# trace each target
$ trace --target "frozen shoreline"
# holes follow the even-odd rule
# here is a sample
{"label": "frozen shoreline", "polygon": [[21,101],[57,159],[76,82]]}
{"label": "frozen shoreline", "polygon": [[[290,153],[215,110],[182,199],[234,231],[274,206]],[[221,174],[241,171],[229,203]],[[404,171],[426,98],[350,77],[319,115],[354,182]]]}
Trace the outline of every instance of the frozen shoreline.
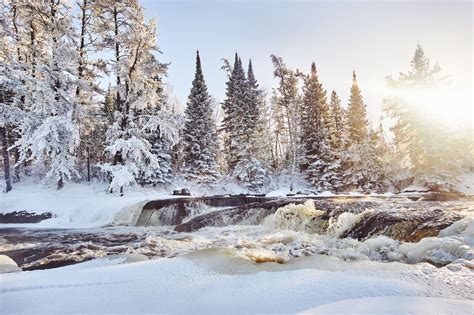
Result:
{"label": "frozen shoreline", "polygon": [[[173,196],[170,189],[162,190],[154,188],[128,187],[125,196],[106,193],[107,186],[103,184],[80,184],[70,183],[59,191],[51,187],[45,187],[31,183],[18,185],[15,189],[7,194],[0,194],[0,213],[5,213],[24,210],[33,213],[52,212],[55,217],[38,223],[28,224],[0,224],[3,227],[68,228],[85,228],[98,227],[113,224],[127,224],[129,217],[135,211],[139,211],[146,201],[161,199],[182,198],[184,196]],[[409,193],[397,196],[392,193],[363,195],[359,193],[350,193],[337,195],[327,192],[317,194],[291,196],[296,198],[315,197],[319,198],[344,197],[356,198],[371,197],[391,198],[414,195]],[[290,191],[286,187],[266,193],[266,197],[285,197]],[[223,191],[202,191],[197,188],[193,192],[193,196],[210,196],[221,193]],[[238,194],[243,192],[233,186],[231,193]]]}
{"label": "frozen shoreline", "polygon": [[[233,255],[205,251],[185,257],[121,264],[119,259],[102,259],[68,267],[40,271],[3,274],[0,292],[0,301],[3,313],[213,313],[279,313],[316,312],[320,306],[322,311],[338,311],[353,299],[359,299],[354,310],[379,313],[405,313],[409,311],[418,314],[435,309],[440,313],[444,313],[448,304],[458,314],[469,314],[472,310],[472,293],[473,275],[470,271],[452,272],[444,268],[438,269],[426,264],[408,266],[397,263],[379,263],[363,261],[346,262],[330,257],[313,256],[285,266],[273,263],[257,264]],[[368,303],[375,298],[377,303]]]}

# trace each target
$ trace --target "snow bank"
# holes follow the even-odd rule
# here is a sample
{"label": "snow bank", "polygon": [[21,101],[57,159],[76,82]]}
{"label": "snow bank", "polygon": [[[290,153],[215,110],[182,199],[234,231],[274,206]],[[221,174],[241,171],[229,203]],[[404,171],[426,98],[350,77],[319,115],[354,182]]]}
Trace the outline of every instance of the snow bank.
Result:
{"label": "snow bank", "polygon": [[[206,250],[199,257],[194,253],[188,257],[155,260],[126,264],[118,264],[112,260],[109,265],[90,264],[72,270],[68,267],[41,271],[16,273],[3,275],[0,291],[0,306],[3,314],[20,313],[166,313],[289,313],[318,310],[318,306],[331,310],[339,309],[344,313],[360,310],[366,298],[378,298],[369,306],[377,314],[392,313],[407,309],[417,312],[423,310],[428,314],[433,308],[426,303],[432,302],[444,309],[449,304],[456,313],[464,313],[469,302],[470,294],[466,287],[472,286],[472,278],[466,273],[454,273],[426,266],[405,266],[368,262],[344,262],[330,257],[302,259],[292,264],[279,264],[273,263],[257,264],[226,251],[212,253]],[[236,267],[230,272],[221,269],[229,265]],[[417,309],[411,302],[422,302]],[[349,301],[354,301],[354,308],[350,307]],[[465,284],[461,289],[458,280]],[[387,304],[381,305],[384,300]]]}
{"label": "snow bank", "polygon": [[461,182],[458,186],[458,191],[467,194],[474,195],[474,173],[470,173],[472,174],[464,174],[461,180]]}
{"label": "snow bank", "polygon": [[15,261],[14,261],[9,257],[5,255],[0,255],[0,274],[5,273],[21,271],[21,270],[18,266]]}
{"label": "snow bank", "polygon": [[33,226],[39,228],[79,228],[103,226],[114,222],[123,224],[132,223],[144,201],[153,199],[166,198],[170,197],[166,192],[136,187],[127,188],[124,196],[106,193],[106,185],[94,184],[79,184],[69,183],[60,191],[53,188],[47,188],[36,185],[17,185],[14,190],[6,194],[0,194],[0,213],[25,210],[29,212],[39,213],[49,211],[57,217],[34,224],[21,224],[22,227]]}
{"label": "snow bank", "polygon": [[345,314],[349,312],[351,314],[439,314],[472,314],[473,308],[473,303],[469,301],[450,299],[427,297],[398,297],[389,296],[385,297],[376,297],[344,300],[319,306],[300,313],[300,315],[313,314]]}

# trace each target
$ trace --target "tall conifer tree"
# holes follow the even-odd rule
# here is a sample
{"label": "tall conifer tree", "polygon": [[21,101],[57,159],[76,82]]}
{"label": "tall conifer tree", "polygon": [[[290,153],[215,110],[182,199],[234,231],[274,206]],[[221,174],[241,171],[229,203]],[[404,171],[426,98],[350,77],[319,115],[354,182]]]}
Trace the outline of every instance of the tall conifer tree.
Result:
{"label": "tall conifer tree", "polygon": [[355,71],[353,71],[353,75],[352,84],[349,102],[346,119],[347,123],[347,132],[348,140],[350,144],[355,143],[360,143],[366,139],[368,135],[368,125],[366,109],[357,80]]}
{"label": "tall conifer tree", "polygon": [[332,142],[331,138],[334,134],[334,125],[327,101],[326,92],[319,81],[315,63],[311,64],[311,73],[305,79],[303,99],[301,110],[301,141],[303,148],[303,158],[300,165],[301,169],[304,173],[309,181],[314,184],[319,191],[326,190],[335,190],[338,185],[339,178],[336,171],[337,166],[334,162],[334,155],[332,151]]}
{"label": "tall conifer tree", "polygon": [[211,103],[212,99],[208,92],[206,83],[204,79],[199,52],[196,53],[196,68],[195,75],[185,111],[185,125],[183,133],[184,137],[184,168],[185,176],[200,183],[208,184],[213,182],[218,178],[217,151],[217,141],[216,126],[213,117],[213,109]]}

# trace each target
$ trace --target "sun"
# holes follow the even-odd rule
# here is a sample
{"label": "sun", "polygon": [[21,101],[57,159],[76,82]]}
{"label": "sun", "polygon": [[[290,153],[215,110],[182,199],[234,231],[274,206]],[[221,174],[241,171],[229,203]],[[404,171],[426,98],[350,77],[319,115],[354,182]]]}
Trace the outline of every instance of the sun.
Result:
{"label": "sun", "polygon": [[454,127],[469,125],[472,127],[473,115],[472,92],[447,86],[441,87],[432,87],[401,89],[388,89],[385,95],[400,98],[407,106],[407,110],[411,110],[415,111],[424,118],[443,125]]}

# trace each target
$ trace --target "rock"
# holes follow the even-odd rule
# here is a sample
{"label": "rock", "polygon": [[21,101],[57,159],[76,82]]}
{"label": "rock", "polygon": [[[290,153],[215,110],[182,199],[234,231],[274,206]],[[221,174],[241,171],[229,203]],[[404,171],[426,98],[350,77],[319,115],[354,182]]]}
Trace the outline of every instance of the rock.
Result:
{"label": "rock", "polygon": [[149,201],[143,207],[142,211],[137,220],[137,226],[147,226],[154,225],[154,222],[159,222],[163,225],[176,225],[181,224],[183,220],[188,214],[187,208],[195,207],[200,203],[212,207],[233,207],[240,206],[252,203],[256,203],[271,200],[271,198],[258,197],[252,196],[232,196],[228,197],[224,196],[212,196],[208,197],[173,198]]}
{"label": "rock", "polygon": [[6,273],[22,271],[22,269],[18,267],[18,266],[14,260],[13,260],[9,257],[5,255],[0,255],[0,274],[2,273]]}
{"label": "rock", "polygon": [[190,196],[191,195],[190,190],[186,188],[178,189],[179,190],[173,190],[173,195],[188,196]]}
{"label": "rock", "polygon": [[39,214],[26,211],[22,210],[24,211],[16,211],[5,213],[0,213],[0,223],[37,223],[50,218],[54,217],[51,212],[44,212]]}
{"label": "rock", "polygon": [[453,223],[461,219],[462,215],[452,212],[448,212],[437,209],[418,209],[397,209],[394,211],[375,211],[367,214],[350,229],[341,235],[341,237],[350,237],[360,240],[364,240],[374,236],[381,235],[387,236],[396,240],[408,242],[417,242],[425,237],[437,236],[439,232]]}

